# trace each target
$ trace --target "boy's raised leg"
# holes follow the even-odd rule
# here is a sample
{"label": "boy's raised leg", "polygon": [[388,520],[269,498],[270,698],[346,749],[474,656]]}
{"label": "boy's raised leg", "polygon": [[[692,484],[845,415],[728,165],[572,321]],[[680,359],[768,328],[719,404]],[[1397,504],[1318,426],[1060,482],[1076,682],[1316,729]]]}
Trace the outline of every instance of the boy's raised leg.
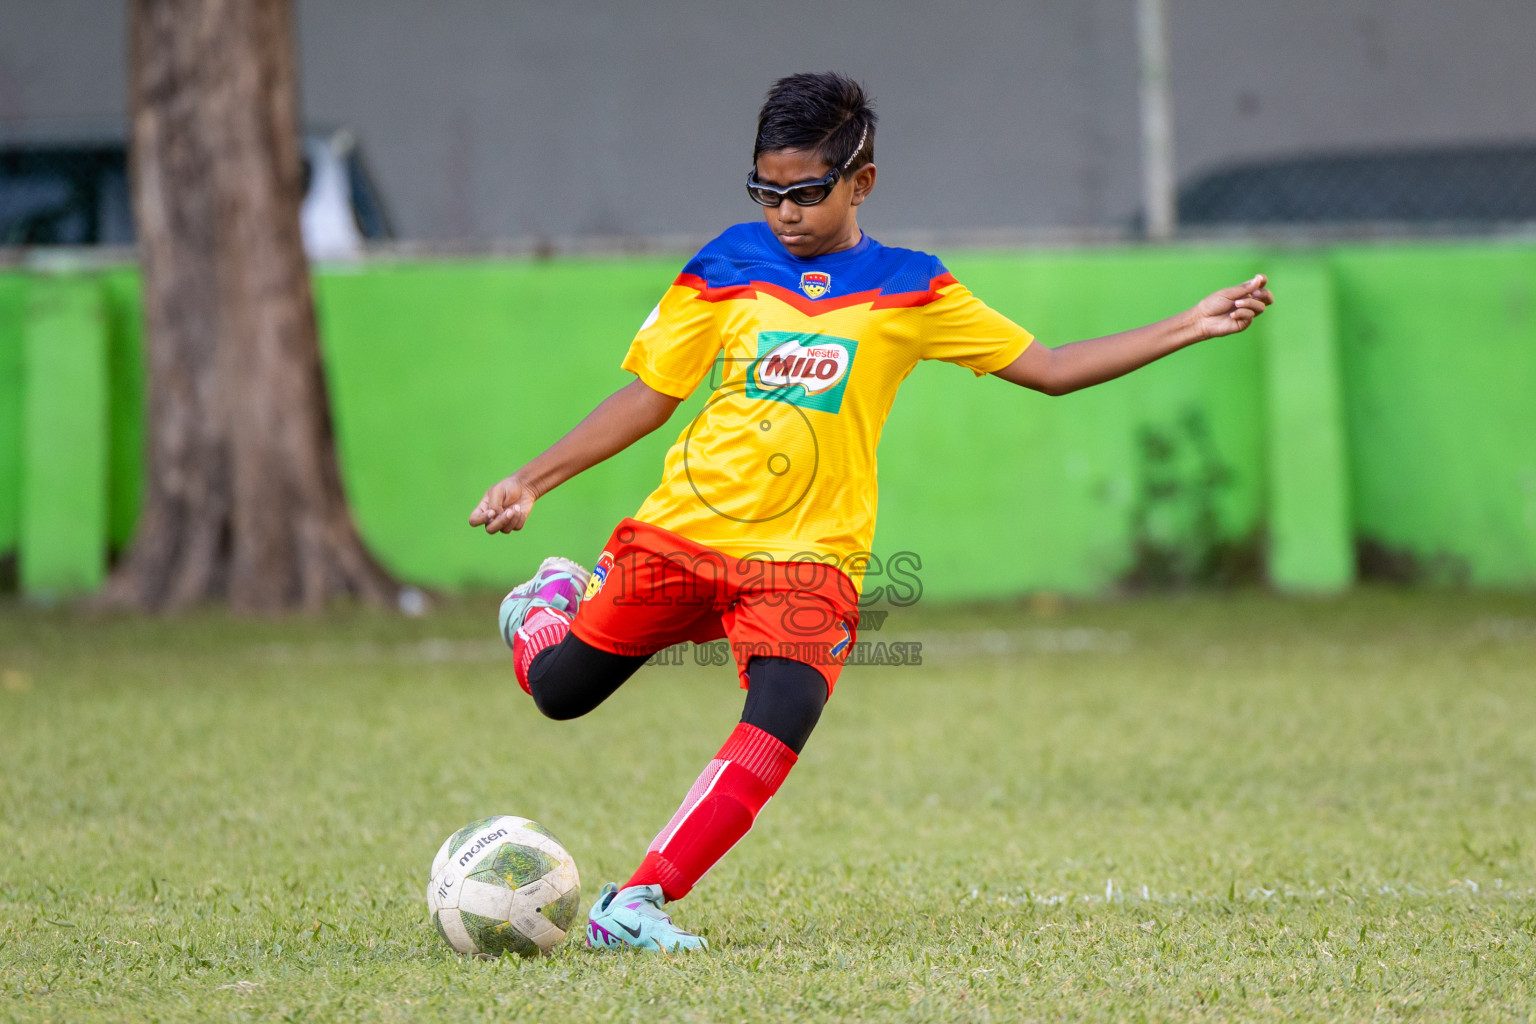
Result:
{"label": "boy's raised leg", "polygon": [[544,559],[533,578],[510,591],[502,601],[499,612],[499,632],[514,655],[514,669],[519,683],[526,692],[531,692],[527,670],[537,654],[562,640],[568,632],[591,574],[575,562],[557,556]]}

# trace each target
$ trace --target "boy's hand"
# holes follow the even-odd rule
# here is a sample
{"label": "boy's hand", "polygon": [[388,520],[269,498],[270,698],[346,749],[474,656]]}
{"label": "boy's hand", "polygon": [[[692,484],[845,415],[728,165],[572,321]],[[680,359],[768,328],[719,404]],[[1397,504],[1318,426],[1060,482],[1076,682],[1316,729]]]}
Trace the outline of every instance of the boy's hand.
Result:
{"label": "boy's hand", "polygon": [[524,525],[535,499],[535,493],[514,475],[498,482],[489,489],[470,515],[469,524],[474,527],[483,525],[487,533],[506,533],[521,529]]}
{"label": "boy's hand", "polygon": [[559,441],[513,474],[492,486],[470,514],[470,527],[484,526],[487,533],[509,533],[523,528],[536,498],[588,468],[602,462],[663,424],[682,400],[652,389],[638,378],[605,399],[597,408]]}
{"label": "boy's hand", "polygon": [[1273,301],[1272,293],[1266,288],[1267,278],[1262,273],[1243,283],[1217,291],[1203,300],[1191,311],[1199,337],[1205,339],[1236,334],[1246,329]]}

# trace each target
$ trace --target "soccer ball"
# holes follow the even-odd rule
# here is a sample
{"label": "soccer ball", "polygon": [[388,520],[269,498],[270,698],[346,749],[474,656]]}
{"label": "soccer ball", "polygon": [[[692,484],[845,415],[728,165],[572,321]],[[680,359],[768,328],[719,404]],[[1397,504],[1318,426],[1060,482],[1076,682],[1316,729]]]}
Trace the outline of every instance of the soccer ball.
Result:
{"label": "soccer ball", "polygon": [[512,816],[496,816],[479,819],[458,830],[445,841],[433,861],[426,898],[433,923],[452,948],[463,954],[495,958],[508,951],[527,957],[550,952],[564,940],[578,912],[580,889],[578,870],[573,858],[550,832],[528,819]]}

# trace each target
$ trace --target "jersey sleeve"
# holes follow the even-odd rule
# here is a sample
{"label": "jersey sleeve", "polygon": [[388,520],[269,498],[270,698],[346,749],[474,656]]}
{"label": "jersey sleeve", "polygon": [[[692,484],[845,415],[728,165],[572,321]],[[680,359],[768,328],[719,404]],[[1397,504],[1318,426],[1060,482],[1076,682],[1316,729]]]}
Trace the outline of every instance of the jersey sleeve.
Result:
{"label": "jersey sleeve", "polygon": [[977,298],[964,286],[944,272],[933,284],[940,297],[925,306],[921,358],[936,359],[965,366],[979,376],[1004,368],[1017,358],[1034,339],[1030,333]]}
{"label": "jersey sleeve", "polygon": [[715,305],[701,297],[700,290],[685,283],[686,275],[670,287],[637,333],[621,365],[624,370],[634,373],[649,387],[675,398],[686,399],[708,373],[723,344],[715,319]]}

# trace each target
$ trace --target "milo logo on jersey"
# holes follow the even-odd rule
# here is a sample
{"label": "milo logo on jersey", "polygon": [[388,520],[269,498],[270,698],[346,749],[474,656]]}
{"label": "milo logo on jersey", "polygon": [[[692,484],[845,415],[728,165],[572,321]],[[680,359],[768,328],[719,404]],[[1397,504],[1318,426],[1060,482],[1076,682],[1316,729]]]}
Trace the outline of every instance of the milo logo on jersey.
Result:
{"label": "milo logo on jersey", "polygon": [[835,413],[839,411],[858,342],[853,340],[823,335],[784,331],[759,332],[757,358],[750,366],[745,392],[748,397],[779,401],[805,408]]}

